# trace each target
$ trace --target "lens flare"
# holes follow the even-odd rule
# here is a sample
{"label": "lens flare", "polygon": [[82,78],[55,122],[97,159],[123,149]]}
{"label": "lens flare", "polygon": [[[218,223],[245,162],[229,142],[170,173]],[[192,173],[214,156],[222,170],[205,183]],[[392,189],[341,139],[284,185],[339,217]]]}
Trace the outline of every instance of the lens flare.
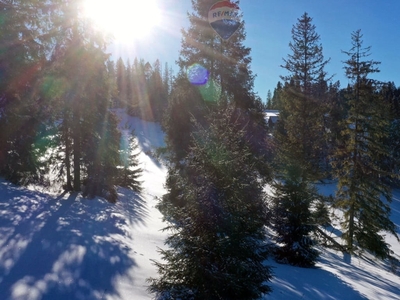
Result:
{"label": "lens flare", "polygon": [[187,77],[188,79],[193,85],[200,86],[207,84],[209,77],[209,72],[206,68],[201,65],[197,63],[189,67],[187,71]]}
{"label": "lens flare", "polygon": [[212,79],[210,79],[205,85],[199,86],[199,90],[202,96],[204,101],[209,102],[218,102],[221,96],[221,86]]}

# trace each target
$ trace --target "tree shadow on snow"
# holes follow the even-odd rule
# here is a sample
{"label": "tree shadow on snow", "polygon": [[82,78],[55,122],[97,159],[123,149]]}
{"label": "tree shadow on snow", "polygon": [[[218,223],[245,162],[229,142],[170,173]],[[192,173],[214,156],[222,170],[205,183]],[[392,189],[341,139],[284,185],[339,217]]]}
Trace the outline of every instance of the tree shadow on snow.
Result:
{"label": "tree shadow on snow", "polygon": [[132,224],[140,224],[144,225],[146,218],[149,216],[145,201],[141,195],[131,190],[123,188],[118,188],[118,193],[119,199],[116,204],[116,207],[120,208],[119,210],[123,212],[126,219]]}
{"label": "tree shadow on snow", "polygon": [[273,293],[265,298],[267,299],[282,300],[292,299],[325,300],[368,300],[366,297],[362,295],[333,274],[325,270],[317,268],[304,269],[287,265],[278,264],[272,260],[267,263],[273,267],[274,278],[272,280],[271,285],[273,289]]}
{"label": "tree shadow on snow", "polygon": [[[128,277],[133,283],[133,279],[128,276],[128,270],[137,265],[132,258],[132,251],[124,242],[129,236],[129,227],[126,218],[119,207],[98,199],[94,200],[81,199],[77,194],[64,194],[56,198],[15,187],[0,181],[0,291],[1,299],[23,300],[52,299],[62,300],[79,299],[104,299],[108,296],[121,298],[116,289],[116,284],[120,276]],[[143,222],[146,215],[141,198],[138,197],[128,204],[118,204],[128,210],[136,209],[137,213],[132,216],[130,222]]]}
{"label": "tree shadow on snow", "polygon": [[139,147],[143,153],[147,155],[158,168],[162,168],[162,163],[156,156],[156,149],[160,147],[165,147],[164,134],[159,124],[153,122],[149,122],[136,117],[131,117],[124,115],[121,119],[121,127],[125,128],[126,125],[130,130],[134,129],[136,138],[138,142]]}

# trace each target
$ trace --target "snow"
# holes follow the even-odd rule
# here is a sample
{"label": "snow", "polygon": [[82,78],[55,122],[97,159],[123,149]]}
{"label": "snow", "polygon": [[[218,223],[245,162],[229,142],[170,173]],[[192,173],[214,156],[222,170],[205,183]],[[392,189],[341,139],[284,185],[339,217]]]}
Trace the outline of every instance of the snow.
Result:
{"label": "snow", "polygon": [[[151,260],[161,260],[157,248],[163,248],[167,233],[160,230],[167,225],[162,222],[162,216],[155,206],[165,192],[164,185],[167,168],[153,156],[154,149],[164,145],[161,128],[156,124],[129,117],[118,111],[121,118],[121,126],[127,124],[135,129],[142,152],[139,157],[144,170],[142,179],[144,190],[140,195],[125,189],[119,189],[120,200],[114,205],[99,198],[92,200],[82,198],[80,194],[52,194],[19,187],[0,180],[0,298],[5,300],[74,299],[101,299],[130,300],[152,299],[152,295],[148,293],[146,279],[157,276],[157,271]],[[366,253],[363,257],[349,257],[337,252],[320,248],[321,257],[315,268],[305,269],[278,264],[272,260],[265,262],[273,267],[274,278],[270,284],[274,291],[264,299],[309,299],[350,300],[365,299],[400,299],[400,268],[396,270],[386,261],[379,261]],[[392,206],[392,220],[400,226],[400,191],[395,191]],[[391,244],[396,256],[400,259],[400,245],[394,237],[387,236],[387,241]],[[334,184],[319,187],[326,195],[333,192]]]}

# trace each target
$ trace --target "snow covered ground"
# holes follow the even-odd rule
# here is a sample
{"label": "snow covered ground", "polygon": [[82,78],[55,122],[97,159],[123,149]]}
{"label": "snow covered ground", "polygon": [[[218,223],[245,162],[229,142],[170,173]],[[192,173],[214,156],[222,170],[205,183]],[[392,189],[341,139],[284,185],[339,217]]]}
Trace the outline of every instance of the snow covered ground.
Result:
{"label": "snow covered ground", "polygon": [[[125,116],[120,112],[122,124],[127,123],[135,129],[142,151],[140,158],[144,170],[143,179],[144,191],[140,196],[126,189],[119,189],[120,201],[114,205],[100,199],[88,200],[83,198],[78,194],[51,194],[14,186],[7,182],[0,180],[0,300],[34,300],[113,299],[136,300],[153,298],[146,290],[146,278],[158,276],[151,259],[160,260],[156,247],[164,247],[163,243],[167,233],[159,231],[166,225],[162,221],[160,212],[155,208],[158,200],[165,191],[163,186],[167,170],[150,152],[163,144],[163,133],[158,125]],[[343,257],[342,253],[322,249],[321,260],[314,269],[305,269],[282,265],[269,260],[268,264],[273,266],[275,277],[271,283],[274,291],[264,299],[330,299],[344,300],[371,299],[400,299],[400,270],[393,270],[388,262],[383,262],[366,255],[362,257]],[[395,191],[395,198],[392,206],[394,222],[400,227],[400,191]],[[400,244],[392,237],[387,236],[387,241],[392,244],[395,253],[400,259]],[[320,187],[327,193],[332,186]]]}

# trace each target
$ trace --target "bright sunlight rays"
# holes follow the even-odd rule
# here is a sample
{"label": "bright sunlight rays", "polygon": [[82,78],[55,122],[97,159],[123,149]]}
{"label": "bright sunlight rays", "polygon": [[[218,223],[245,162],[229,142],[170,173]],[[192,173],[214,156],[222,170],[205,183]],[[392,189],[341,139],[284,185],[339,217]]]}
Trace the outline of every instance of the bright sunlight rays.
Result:
{"label": "bright sunlight rays", "polygon": [[156,0],[85,0],[85,14],[94,21],[97,26],[113,35],[118,42],[130,42],[139,39],[146,38],[152,30],[156,29],[161,23],[161,11],[157,4]]}

